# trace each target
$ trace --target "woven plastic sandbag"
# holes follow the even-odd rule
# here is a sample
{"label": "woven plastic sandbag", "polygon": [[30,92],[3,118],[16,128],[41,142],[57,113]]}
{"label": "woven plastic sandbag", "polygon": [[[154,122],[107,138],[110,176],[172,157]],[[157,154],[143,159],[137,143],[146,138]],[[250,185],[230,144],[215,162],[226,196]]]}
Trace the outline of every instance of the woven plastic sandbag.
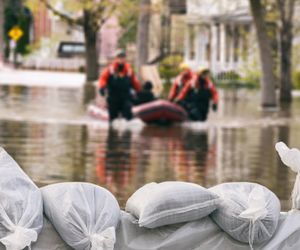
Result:
{"label": "woven plastic sandbag", "polygon": [[36,241],[43,225],[43,209],[41,192],[25,173],[22,170],[19,166],[8,154],[3,148],[0,148],[0,243],[6,246],[6,250],[20,250],[31,246],[31,243]]}
{"label": "woven plastic sandbag", "polygon": [[136,191],[127,201],[125,210],[137,218],[137,222],[141,227],[152,228],[184,222],[197,220],[207,216],[217,208],[220,201],[218,196],[205,188],[193,183],[184,182],[168,181],[169,182],[155,183],[150,183],[145,185]]}
{"label": "woven plastic sandbag", "polygon": [[79,250],[111,250],[114,248],[115,238],[115,230],[118,224],[120,215],[120,209],[117,201],[113,195],[108,190],[92,184],[86,183],[61,183],[47,186],[41,189],[44,202],[44,209],[46,215],[65,242],[74,249]]}
{"label": "woven plastic sandbag", "polygon": [[265,187],[255,183],[248,183],[226,183],[218,185],[210,189],[212,191],[219,195],[223,201],[220,204],[218,209],[211,214],[211,218],[227,233],[232,237],[240,242],[249,243],[252,249],[252,245],[262,243],[270,239],[276,230],[280,213],[280,203],[275,194]]}
{"label": "woven plastic sandbag", "polygon": [[[33,243],[32,246],[32,250],[72,250],[72,248],[67,245],[61,238],[49,220],[45,217],[44,216],[43,228],[39,235],[37,242]],[[0,250],[2,250],[1,247]]]}
{"label": "woven plastic sandbag", "polygon": [[275,146],[276,149],[283,163],[287,166],[293,171],[297,173],[297,174],[294,186],[292,193],[292,208],[295,209],[300,209],[300,151],[295,148],[291,148],[293,149],[288,148],[286,144],[282,142],[278,142]]}

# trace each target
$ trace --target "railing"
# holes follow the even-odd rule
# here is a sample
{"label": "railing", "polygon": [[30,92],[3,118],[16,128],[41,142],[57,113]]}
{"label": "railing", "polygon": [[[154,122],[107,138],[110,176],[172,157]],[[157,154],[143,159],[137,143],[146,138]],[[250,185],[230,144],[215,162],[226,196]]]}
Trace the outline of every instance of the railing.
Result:
{"label": "railing", "polygon": [[31,57],[26,59],[25,60],[22,65],[22,68],[29,69],[45,70],[56,71],[83,71],[85,67],[85,60],[82,58],[35,58]]}

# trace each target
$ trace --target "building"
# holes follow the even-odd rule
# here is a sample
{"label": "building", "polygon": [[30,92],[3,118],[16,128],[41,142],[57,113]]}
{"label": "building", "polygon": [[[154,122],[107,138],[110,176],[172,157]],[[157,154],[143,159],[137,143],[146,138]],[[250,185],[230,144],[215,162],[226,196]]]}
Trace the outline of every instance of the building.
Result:
{"label": "building", "polygon": [[49,37],[51,34],[51,21],[50,17],[49,12],[43,3],[39,2],[38,2],[36,7],[36,11],[33,11],[33,37],[32,37],[35,42],[39,41],[41,38],[45,37]]}
{"label": "building", "polygon": [[152,0],[152,12],[150,21],[149,34],[149,41],[148,45],[149,49],[149,62],[157,61],[167,55],[174,54],[184,54],[184,41],[183,36],[185,28],[186,8],[186,0]]}
{"label": "building", "polygon": [[[229,72],[233,71],[243,75],[243,70],[251,65],[259,65],[256,34],[248,0],[220,0],[216,1],[212,0],[187,0],[186,32],[185,35],[185,59],[194,69],[201,65],[206,66],[210,68],[212,72],[216,74]],[[295,26],[299,22],[299,18],[296,13],[300,11],[300,4],[296,4],[295,14]],[[295,34],[294,44],[300,44],[300,38],[299,34]]]}
{"label": "building", "polygon": [[255,45],[254,27],[252,24],[252,19],[247,1],[243,0],[233,1],[219,0],[221,1],[201,0],[188,0],[185,41],[185,59],[194,69],[201,65],[209,67],[213,73],[217,73],[233,71],[237,71],[248,58]]}

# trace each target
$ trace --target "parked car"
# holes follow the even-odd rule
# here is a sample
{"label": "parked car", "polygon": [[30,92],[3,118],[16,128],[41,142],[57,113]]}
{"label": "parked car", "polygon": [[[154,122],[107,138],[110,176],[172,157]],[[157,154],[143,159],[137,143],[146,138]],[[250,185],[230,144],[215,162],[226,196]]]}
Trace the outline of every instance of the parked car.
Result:
{"label": "parked car", "polygon": [[61,42],[60,43],[58,49],[58,57],[61,58],[67,58],[80,57],[84,57],[85,53],[85,44],[81,42],[63,41]]}

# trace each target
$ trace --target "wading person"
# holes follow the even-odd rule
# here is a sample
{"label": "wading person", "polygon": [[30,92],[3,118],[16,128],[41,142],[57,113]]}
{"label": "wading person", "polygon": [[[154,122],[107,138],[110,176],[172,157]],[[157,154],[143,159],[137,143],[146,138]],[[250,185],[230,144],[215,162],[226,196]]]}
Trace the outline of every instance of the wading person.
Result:
{"label": "wading person", "polygon": [[[181,63],[179,67],[181,71],[181,72],[176,78],[170,90],[168,99],[172,102],[173,101],[177,100],[179,96],[185,87],[195,76],[195,75],[190,68],[188,64],[184,63]],[[186,109],[190,108],[189,107],[189,95],[185,95],[184,98],[178,103]]]}
{"label": "wading person", "polygon": [[107,92],[107,101],[109,113],[109,117],[110,123],[120,115],[127,120],[131,120],[133,116],[132,113],[132,90],[139,92],[141,88],[139,83],[130,65],[126,60],[126,55],[124,51],[117,53],[116,57],[113,63],[106,68],[102,73],[99,79],[99,89],[100,95],[105,96]]}
{"label": "wading person", "polygon": [[207,120],[208,113],[209,113],[210,104],[212,101],[212,109],[217,112],[218,104],[218,94],[217,90],[211,80],[209,74],[210,76],[209,69],[201,67],[198,71],[196,77],[190,81],[188,85],[186,85],[176,100],[179,103],[186,98],[188,94],[190,99],[191,104],[189,109],[187,110],[189,115],[189,119],[196,121],[203,121]]}

